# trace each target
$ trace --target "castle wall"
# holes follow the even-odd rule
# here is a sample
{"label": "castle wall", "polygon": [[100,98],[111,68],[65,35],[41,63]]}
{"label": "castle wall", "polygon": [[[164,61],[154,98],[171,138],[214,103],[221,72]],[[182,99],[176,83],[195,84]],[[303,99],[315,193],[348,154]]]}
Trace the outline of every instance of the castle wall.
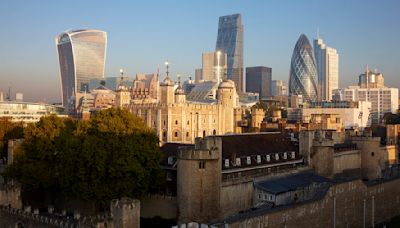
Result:
{"label": "castle wall", "polygon": [[[248,212],[251,214],[242,214],[238,216],[225,219],[226,223],[228,223],[230,228],[259,227],[335,227],[363,227],[364,223],[369,227],[375,224],[387,221],[400,214],[400,202],[399,198],[400,194],[400,179],[396,179],[387,182],[368,186],[360,180],[358,180],[336,184],[330,187],[327,193],[318,200],[291,206],[278,208],[264,212]],[[223,227],[220,222],[219,226]]]}
{"label": "castle wall", "polygon": [[359,150],[350,150],[348,151],[338,152],[334,153],[333,160],[333,173],[336,174],[342,173],[345,170],[349,170],[360,169],[361,167],[361,155]]}
{"label": "castle wall", "polygon": [[221,193],[220,204],[221,212],[220,216],[221,218],[225,217],[229,215],[235,214],[243,210],[250,209],[253,205],[253,196],[254,188],[253,181],[247,180],[248,181],[237,182],[239,183],[229,182],[223,182],[221,188]]}
{"label": "castle wall", "polygon": [[168,196],[155,195],[151,195],[151,196],[145,198],[141,200],[141,217],[146,218],[152,218],[156,216],[159,216],[165,219],[175,219],[177,216],[177,201],[176,197]]}

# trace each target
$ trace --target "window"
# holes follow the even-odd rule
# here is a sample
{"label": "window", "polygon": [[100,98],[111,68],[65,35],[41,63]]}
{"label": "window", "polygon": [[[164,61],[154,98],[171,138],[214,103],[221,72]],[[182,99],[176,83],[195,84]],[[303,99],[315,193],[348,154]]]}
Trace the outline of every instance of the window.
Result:
{"label": "window", "polygon": [[187,124],[188,126],[190,123],[188,119]]}
{"label": "window", "polygon": [[216,135],[216,130],[214,128],[213,132],[213,135]]}
{"label": "window", "polygon": [[203,133],[203,137],[207,136],[206,135],[206,131],[204,129]]}
{"label": "window", "polygon": [[251,157],[249,155],[246,160],[247,165],[250,165],[251,163]]}
{"label": "window", "polygon": [[166,125],[166,121],[164,119],[163,123],[164,127]]}
{"label": "window", "polygon": [[164,139],[166,136],[166,132],[164,130],[163,135]]}
{"label": "window", "polygon": [[261,156],[259,155],[257,155],[257,163],[261,163]]}
{"label": "window", "polygon": [[168,163],[169,165],[173,165],[174,164],[174,160],[175,160],[173,156],[169,156],[168,159]]}
{"label": "window", "polygon": [[175,123],[175,125],[178,125],[178,120],[176,120]]}
{"label": "window", "polygon": [[225,164],[224,165],[225,167],[229,167],[229,159],[225,159]]}
{"label": "window", "polygon": [[189,132],[186,132],[186,137],[189,137]]}
{"label": "window", "polygon": [[270,155],[266,155],[267,162],[271,161],[270,160]]}
{"label": "window", "polygon": [[178,137],[178,132],[174,132],[174,137]]}
{"label": "window", "polygon": [[373,157],[374,156],[374,152],[371,152],[371,156]]}
{"label": "window", "polygon": [[172,174],[169,172],[167,172],[166,175],[166,180],[168,181],[172,181]]}
{"label": "window", "polygon": [[291,152],[291,156],[293,160],[295,157],[295,152]]}
{"label": "window", "polygon": [[287,159],[287,153],[285,151],[283,157],[285,159]]}
{"label": "window", "polygon": [[199,169],[205,169],[205,161],[200,161],[199,164]]}
{"label": "window", "polygon": [[236,165],[239,166],[241,165],[241,159],[240,158],[236,158]]}
{"label": "window", "polygon": [[275,160],[279,160],[279,154],[277,152],[275,155]]}

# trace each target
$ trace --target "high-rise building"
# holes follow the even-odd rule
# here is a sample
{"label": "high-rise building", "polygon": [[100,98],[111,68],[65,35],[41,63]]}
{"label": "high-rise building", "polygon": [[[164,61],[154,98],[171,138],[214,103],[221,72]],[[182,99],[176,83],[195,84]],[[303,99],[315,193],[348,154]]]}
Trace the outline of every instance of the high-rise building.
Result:
{"label": "high-rise building", "polygon": [[217,52],[219,50],[227,54],[227,79],[234,80],[238,94],[243,92],[243,26],[241,22],[241,14],[232,14],[234,15],[223,16],[219,18],[218,37],[217,36],[216,48]]}
{"label": "high-rise building", "polygon": [[260,66],[256,66],[258,67],[247,67],[246,70],[246,92],[254,92],[259,93],[260,100],[268,97],[272,95],[271,92],[271,85],[272,69],[268,67]]}
{"label": "high-rise building", "polygon": [[289,82],[289,95],[302,95],[304,101],[307,102],[315,101],[318,99],[317,84],[317,74],[315,60],[312,47],[307,37],[303,33],[298,40],[295,46],[291,60]]}
{"label": "high-rise building", "polygon": [[224,74],[225,69],[227,64],[227,55],[221,51],[214,51],[216,52],[204,53],[202,55],[202,71],[201,80],[204,81],[215,81],[219,82],[223,80]]}
{"label": "high-rise building", "polygon": [[84,29],[82,30],[75,30],[62,33],[56,37],[56,43],[60,68],[62,88],[62,98],[63,106],[66,107],[67,114],[70,110],[70,104],[77,102],[70,99],[73,97],[78,97],[74,95],[80,93],[87,91],[89,88],[89,81],[92,79],[104,79],[104,71],[107,39],[106,32],[97,30],[88,30]]}
{"label": "high-rise building", "polygon": [[271,90],[272,96],[284,96],[288,95],[287,92],[287,86],[284,82],[283,80],[274,80],[272,81]]}
{"label": "high-rise building", "polygon": [[324,100],[332,100],[332,92],[334,89],[338,89],[339,73],[339,56],[336,49],[326,46],[321,38],[317,38],[319,39],[314,40],[314,51],[316,63],[318,78],[318,91],[319,99]]}

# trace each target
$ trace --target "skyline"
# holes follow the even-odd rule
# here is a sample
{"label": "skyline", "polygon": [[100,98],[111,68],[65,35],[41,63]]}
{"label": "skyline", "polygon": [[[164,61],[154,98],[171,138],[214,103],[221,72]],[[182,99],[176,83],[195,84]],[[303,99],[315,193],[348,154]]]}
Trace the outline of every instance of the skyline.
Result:
{"label": "skyline", "polygon": [[161,74],[165,72],[163,62],[167,59],[171,62],[170,73],[175,80],[178,73],[185,79],[189,74],[194,80],[194,70],[201,67],[202,53],[214,51],[218,28],[218,17],[226,15],[241,13],[244,30],[244,67],[261,66],[272,67],[272,80],[283,80],[288,83],[291,56],[296,41],[301,33],[305,33],[311,42],[316,38],[319,27],[320,36],[328,46],[335,48],[340,55],[339,72],[339,87],[357,84],[359,74],[364,73],[366,63],[373,69],[377,68],[384,75],[387,86],[400,87],[398,78],[399,72],[400,47],[397,43],[400,37],[400,31],[395,29],[400,18],[396,11],[400,8],[400,3],[393,1],[378,2],[370,1],[340,1],[330,2],[309,0],[305,3],[290,2],[278,3],[270,1],[266,2],[244,3],[225,1],[216,2],[208,1],[186,3],[181,1],[161,2],[154,4],[144,4],[125,2],[110,3],[100,2],[74,2],[61,8],[55,3],[50,1],[40,5],[33,2],[11,1],[2,4],[0,8],[0,26],[7,29],[0,30],[0,90],[6,93],[11,86],[12,94],[18,91],[24,93],[24,98],[29,101],[43,101],[54,102],[61,101],[61,85],[54,37],[68,29],[99,29],[108,33],[108,41],[105,72],[105,77],[118,76],[120,68],[124,69],[126,75],[132,77],[137,73],[155,73],[159,63]]}

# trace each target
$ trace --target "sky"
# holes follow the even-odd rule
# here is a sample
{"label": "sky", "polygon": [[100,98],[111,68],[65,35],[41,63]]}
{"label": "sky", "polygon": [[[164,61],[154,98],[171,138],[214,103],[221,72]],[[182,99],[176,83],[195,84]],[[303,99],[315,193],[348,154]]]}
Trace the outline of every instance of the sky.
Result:
{"label": "sky", "polygon": [[367,64],[372,69],[376,69],[384,74],[386,86],[400,87],[400,0],[303,0],[299,1],[289,0],[254,0],[250,1],[228,0],[206,0],[190,1],[186,0],[152,1],[110,1],[94,0],[44,1],[0,0],[0,88],[5,94],[11,87],[11,94],[22,92],[26,101],[47,102],[61,102],[61,83],[55,43],[55,37],[60,33],[69,29],[92,28],[106,31],[108,40],[105,70],[105,77],[118,76],[120,68],[124,69],[126,76],[133,76],[137,73],[152,73],[157,71],[157,65],[161,66],[160,71],[165,72],[163,64],[168,58],[170,65],[170,71],[173,76],[180,74],[183,78],[194,77],[194,70],[201,67],[201,53],[215,51],[219,16],[241,13],[244,27],[244,67],[265,66],[272,67],[272,79],[288,81],[290,61],[294,46],[301,33],[306,34],[311,43],[317,36],[317,31],[327,45],[337,49],[339,56],[339,77],[340,87],[356,84],[360,73],[364,72]]}

